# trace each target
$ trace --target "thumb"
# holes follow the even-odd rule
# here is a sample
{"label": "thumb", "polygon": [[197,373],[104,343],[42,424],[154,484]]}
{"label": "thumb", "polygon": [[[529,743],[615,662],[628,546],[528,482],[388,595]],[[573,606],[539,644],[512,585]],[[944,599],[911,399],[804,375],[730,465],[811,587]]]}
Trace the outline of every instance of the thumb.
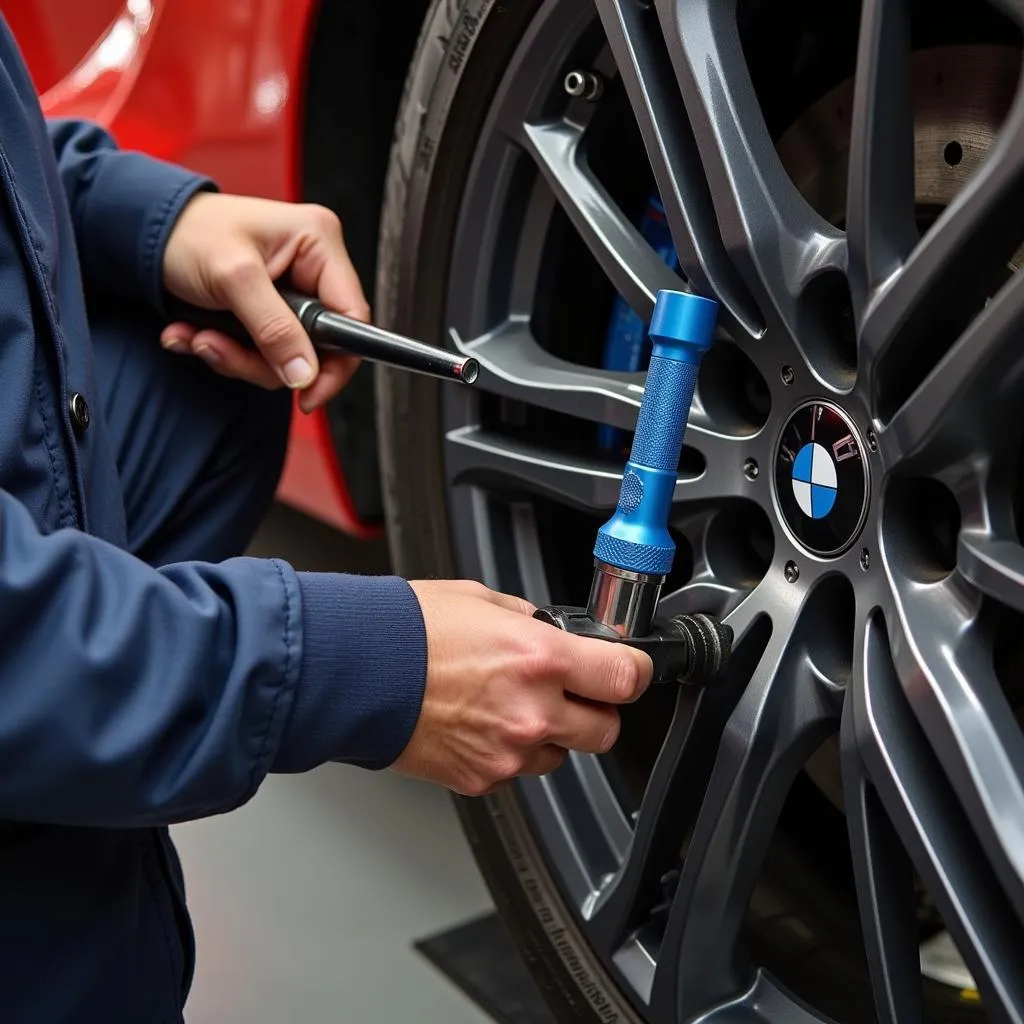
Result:
{"label": "thumb", "polygon": [[266,361],[282,381],[291,389],[304,389],[314,382],[319,372],[319,364],[312,344],[297,318],[274,286],[267,269],[256,256],[234,268],[221,284],[227,304],[252,337]]}

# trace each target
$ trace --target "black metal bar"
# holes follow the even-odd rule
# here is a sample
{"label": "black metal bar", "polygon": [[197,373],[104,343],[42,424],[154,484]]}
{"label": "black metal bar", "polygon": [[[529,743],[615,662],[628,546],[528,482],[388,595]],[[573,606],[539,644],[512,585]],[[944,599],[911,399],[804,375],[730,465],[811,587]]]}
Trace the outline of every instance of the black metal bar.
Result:
{"label": "black metal bar", "polygon": [[[279,291],[299,320],[317,350],[322,353],[339,352],[444,380],[470,385],[476,381],[480,370],[477,361],[354,319],[327,309],[318,299],[279,285]],[[208,310],[172,300],[168,304],[170,319],[186,322],[198,329],[216,330],[244,343],[251,343],[251,336],[236,316],[226,311]]]}

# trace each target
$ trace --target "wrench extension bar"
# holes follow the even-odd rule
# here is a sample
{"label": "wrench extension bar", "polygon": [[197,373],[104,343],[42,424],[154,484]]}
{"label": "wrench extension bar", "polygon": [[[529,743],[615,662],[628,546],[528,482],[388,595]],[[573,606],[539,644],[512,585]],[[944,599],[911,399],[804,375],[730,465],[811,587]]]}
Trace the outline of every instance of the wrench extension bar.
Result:
{"label": "wrench extension bar", "polygon": [[[278,291],[299,320],[317,351],[321,353],[339,352],[446,381],[472,385],[478,377],[479,365],[475,359],[454,354],[448,351],[354,319],[330,310],[316,298],[278,284]],[[217,330],[243,343],[251,343],[251,336],[241,322],[231,313],[204,309],[172,300],[169,304],[170,320],[181,320],[199,329]]]}

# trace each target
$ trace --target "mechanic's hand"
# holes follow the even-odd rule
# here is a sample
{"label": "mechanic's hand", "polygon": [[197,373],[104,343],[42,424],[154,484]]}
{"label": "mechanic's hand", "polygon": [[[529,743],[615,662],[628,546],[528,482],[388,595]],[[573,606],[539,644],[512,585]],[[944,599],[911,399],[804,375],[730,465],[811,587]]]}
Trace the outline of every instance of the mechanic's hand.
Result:
{"label": "mechanic's hand", "polygon": [[224,334],[179,323],[167,325],[160,340],[171,351],[198,355],[220,373],[269,388],[285,386],[304,391],[299,404],[306,413],[326,402],[343,388],[359,364],[356,358],[334,353],[320,361],[299,322],[272,284],[288,270],[294,287],[319,298],[329,309],[368,322],[370,310],[345,246],[338,217],[323,207],[212,193],[199,193],[185,206],[169,238],[163,261],[164,286],[174,295],[196,307],[231,310],[254,339],[260,351],[248,350]]}
{"label": "mechanic's hand", "polygon": [[631,648],[601,640],[576,637],[531,617],[535,609],[519,598],[502,595],[472,582],[412,582],[424,615],[428,647],[427,685],[420,717],[409,744],[394,766],[399,772],[443,785],[463,795],[479,796],[515,776],[547,774],[559,766],[569,749],[600,754],[612,748],[619,735],[618,705],[635,701],[649,686],[654,667],[649,656]]}

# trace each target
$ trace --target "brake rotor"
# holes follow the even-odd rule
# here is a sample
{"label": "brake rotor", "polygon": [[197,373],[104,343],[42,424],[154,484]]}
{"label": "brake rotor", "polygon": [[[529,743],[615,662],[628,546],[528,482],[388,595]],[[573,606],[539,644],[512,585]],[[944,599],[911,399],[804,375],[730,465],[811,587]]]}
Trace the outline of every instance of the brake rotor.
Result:
{"label": "brake rotor", "polygon": [[[919,51],[911,56],[911,94],[914,113],[915,197],[923,229],[949,204],[980,167],[1012,103],[1020,67],[1020,51],[1013,46],[985,45],[946,46]],[[822,216],[841,228],[845,219],[848,163],[854,88],[852,77],[819,99],[776,142],[780,158],[798,190]],[[1022,255],[1019,251],[1012,262],[1016,268]]]}

